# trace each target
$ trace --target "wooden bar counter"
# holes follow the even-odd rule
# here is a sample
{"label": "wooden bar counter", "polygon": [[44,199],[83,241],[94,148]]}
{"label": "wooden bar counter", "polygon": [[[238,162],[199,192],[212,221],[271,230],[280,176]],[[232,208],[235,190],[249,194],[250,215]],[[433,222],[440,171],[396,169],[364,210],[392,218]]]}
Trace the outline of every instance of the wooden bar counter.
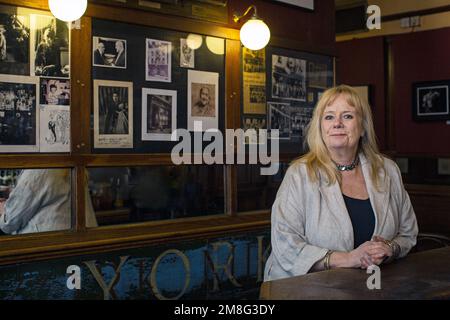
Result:
{"label": "wooden bar counter", "polygon": [[404,258],[387,265],[380,265],[381,277],[381,289],[367,289],[367,280],[371,275],[360,269],[336,269],[308,274],[290,278],[265,282],[261,285],[260,298],[266,300],[276,300],[349,299],[379,300],[386,299],[450,299],[450,247],[435,249],[411,254]]}

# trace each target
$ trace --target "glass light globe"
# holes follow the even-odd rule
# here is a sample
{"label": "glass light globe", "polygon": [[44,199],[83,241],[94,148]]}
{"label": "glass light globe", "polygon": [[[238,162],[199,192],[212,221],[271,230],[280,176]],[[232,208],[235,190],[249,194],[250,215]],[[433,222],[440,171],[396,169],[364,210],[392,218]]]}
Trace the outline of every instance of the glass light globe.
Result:
{"label": "glass light globe", "polygon": [[202,36],[195,34],[189,34],[187,37],[186,44],[187,42],[188,47],[194,50],[195,50],[201,47],[203,40],[202,41]]}
{"label": "glass light globe", "polygon": [[208,49],[213,53],[219,55],[223,55],[224,53],[224,39],[213,37],[207,36],[206,39],[206,44]]}
{"label": "glass light globe", "polygon": [[265,47],[268,43],[270,39],[270,31],[268,27],[262,20],[255,18],[251,18],[243,25],[240,31],[240,39],[243,45],[247,48],[253,50],[259,50]]}
{"label": "glass light globe", "polygon": [[51,12],[57,19],[68,22],[74,21],[79,19],[83,15],[86,10],[87,6],[87,0],[48,0],[49,7]]}

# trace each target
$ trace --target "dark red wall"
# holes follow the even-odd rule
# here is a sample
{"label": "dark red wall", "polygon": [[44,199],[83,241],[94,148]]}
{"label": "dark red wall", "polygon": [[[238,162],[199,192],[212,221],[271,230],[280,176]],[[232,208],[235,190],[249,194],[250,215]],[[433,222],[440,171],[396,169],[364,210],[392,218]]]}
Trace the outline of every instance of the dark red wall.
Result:
{"label": "dark red wall", "polygon": [[450,28],[436,30],[411,33],[392,37],[392,44],[394,59],[395,93],[393,99],[393,106],[395,111],[395,143],[397,151],[401,153],[448,154],[450,153],[450,125],[446,125],[445,121],[435,122],[413,122],[412,117],[412,82],[450,79]]}
{"label": "dark red wall", "polygon": [[337,53],[338,55],[336,65],[337,84],[346,84],[354,86],[363,85],[371,85],[371,93],[370,100],[373,112],[375,129],[376,131],[380,149],[382,150],[386,149],[385,131],[385,100],[384,77],[384,64],[383,37],[374,37],[365,39],[340,42],[337,43]]}
{"label": "dark red wall", "polygon": [[[266,23],[270,28],[272,36],[294,40],[306,43],[310,46],[328,49],[330,48],[335,49],[335,11],[334,0],[326,0],[314,1],[314,10],[312,11],[297,7],[284,4],[280,2],[257,0],[228,0],[230,26],[236,27],[232,20],[234,11],[241,15],[252,4],[256,6],[259,15]],[[246,21],[253,13],[253,9],[239,26]]]}
{"label": "dark red wall", "polygon": [[[394,151],[404,154],[445,155],[450,155],[450,125],[446,125],[444,121],[436,122],[415,122],[412,118],[412,82],[450,79],[450,28],[436,30],[419,32],[390,36],[393,56],[394,93],[392,99],[392,108],[394,112]],[[353,85],[370,84],[374,86],[373,103],[376,130],[380,141],[381,149],[386,148],[385,131],[386,126],[385,119],[384,65],[383,37],[370,38],[347,41],[337,43],[338,58],[337,65],[337,82]]]}

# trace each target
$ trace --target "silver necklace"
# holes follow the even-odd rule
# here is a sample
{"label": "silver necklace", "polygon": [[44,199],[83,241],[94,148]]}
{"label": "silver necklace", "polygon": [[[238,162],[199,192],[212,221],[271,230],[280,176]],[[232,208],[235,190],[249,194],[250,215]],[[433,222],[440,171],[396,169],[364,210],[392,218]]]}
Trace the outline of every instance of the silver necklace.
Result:
{"label": "silver necklace", "polygon": [[347,165],[340,165],[333,161],[339,171],[349,171],[353,170],[358,164],[359,162],[359,158],[357,155],[354,160],[351,164]]}

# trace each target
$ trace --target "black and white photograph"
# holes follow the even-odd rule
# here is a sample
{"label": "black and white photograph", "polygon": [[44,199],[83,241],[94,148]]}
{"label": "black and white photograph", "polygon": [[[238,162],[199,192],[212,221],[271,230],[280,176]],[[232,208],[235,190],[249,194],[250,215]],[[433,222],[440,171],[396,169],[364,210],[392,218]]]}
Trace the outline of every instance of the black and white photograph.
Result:
{"label": "black and white photograph", "polygon": [[187,41],[187,39],[180,39],[180,67],[190,68],[194,68],[195,66],[195,50],[190,47]]}
{"label": "black and white photograph", "polygon": [[246,134],[245,138],[245,144],[248,144],[265,143],[265,141],[259,141],[258,142],[259,138],[258,134],[260,129],[266,129],[266,118],[264,117],[244,116],[243,119],[243,129],[246,130],[251,129],[255,129],[255,135],[250,135]]}
{"label": "black and white photograph", "polygon": [[171,42],[153,39],[146,39],[146,81],[150,81],[171,82],[171,57],[172,47]]}
{"label": "black and white photograph", "polygon": [[272,55],[272,98],[276,98],[288,100],[302,101],[306,101],[306,60],[278,55]]}
{"label": "black and white photograph", "polygon": [[38,79],[35,77],[13,76],[9,75],[5,76],[0,76],[0,152],[13,152],[17,151],[24,152],[39,152],[39,126],[37,106],[37,100],[39,93]]}
{"label": "black and white photograph", "polygon": [[40,105],[61,105],[70,106],[70,79],[50,78],[46,78],[40,77]]}
{"label": "black and white photograph", "polygon": [[253,73],[260,73],[265,72],[265,51],[264,49],[260,50],[252,50],[244,47],[242,50],[243,50],[243,70],[244,72]]}
{"label": "black and white photograph", "polygon": [[413,83],[413,118],[418,121],[423,120],[446,120],[450,119],[449,93],[450,81],[433,81],[429,82],[423,82]]}
{"label": "black and white photograph", "polygon": [[287,140],[291,138],[291,122],[290,105],[285,103],[268,102],[268,110],[269,108],[268,117],[268,126],[270,138],[273,139],[271,132],[272,129],[279,129],[279,139],[285,139]]}
{"label": "black and white photograph", "polygon": [[264,103],[265,105],[266,99],[266,95],[265,88],[264,86],[256,85],[251,85],[249,86],[250,102],[253,103]]}
{"label": "black and white photograph", "polygon": [[155,141],[163,140],[170,141],[172,132],[177,128],[176,120],[177,114],[176,110],[177,106],[177,91],[148,88],[143,88],[142,93],[142,132],[141,136],[142,140],[157,140]]}
{"label": "black and white photograph", "polygon": [[94,148],[133,148],[133,86],[132,82],[126,82],[103,80],[94,80]]}
{"label": "black and white photograph", "polygon": [[39,117],[40,119],[40,152],[70,152],[70,106],[65,106],[41,105]]}
{"label": "black and white photograph", "polygon": [[29,52],[30,48],[30,32],[29,17],[26,15],[18,15],[12,8],[1,6],[0,21],[0,74],[30,75],[30,56]]}
{"label": "black and white photograph", "polygon": [[188,130],[194,130],[194,121],[202,121],[202,130],[213,129],[218,129],[218,86],[219,77],[218,73],[200,71],[188,70],[188,93],[187,97],[188,103]]}
{"label": "black and white photograph", "polygon": [[64,77],[68,78],[70,73],[69,35],[69,29],[68,24],[52,16],[44,15],[31,15],[31,75],[55,77]]}
{"label": "black and white photograph", "polygon": [[313,112],[314,108],[308,107],[303,107],[297,106],[295,107],[291,107],[291,127],[292,137],[298,137],[303,139],[306,135],[306,130],[309,123],[312,117]]}
{"label": "black and white photograph", "polygon": [[325,89],[327,88],[328,81],[328,72],[327,65],[323,63],[311,62],[312,61],[308,62],[308,73],[309,87]]}
{"label": "black and white photograph", "polygon": [[127,41],[124,39],[120,39],[101,37],[93,36],[93,52],[92,56],[93,66],[112,68],[116,68],[127,69]]}

